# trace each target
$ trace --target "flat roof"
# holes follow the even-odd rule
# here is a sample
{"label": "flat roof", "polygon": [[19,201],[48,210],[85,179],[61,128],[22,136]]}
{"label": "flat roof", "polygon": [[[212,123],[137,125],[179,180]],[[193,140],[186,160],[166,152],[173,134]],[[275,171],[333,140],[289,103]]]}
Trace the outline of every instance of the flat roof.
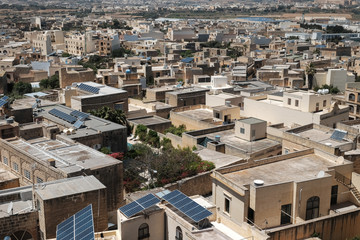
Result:
{"label": "flat roof", "polygon": [[[36,98],[34,97],[29,96],[24,98],[18,99],[17,99],[12,103],[10,104],[11,108],[16,109],[32,108],[32,107],[36,102]],[[51,106],[57,104],[59,104],[59,102],[50,101],[45,99],[40,99],[41,101],[41,105],[42,107]]]}
{"label": "flat roof", "polygon": [[16,176],[9,171],[5,170],[7,169],[0,168],[0,182],[5,182],[11,180],[17,179],[20,178]]}
{"label": "flat roof", "polygon": [[207,161],[214,163],[216,168],[219,168],[233,164],[243,160],[244,159],[236,156],[229,155],[219,152],[205,148],[203,149],[195,152],[201,157],[202,160]]}
{"label": "flat roof", "polygon": [[78,83],[78,85],[83,84],[89,85],[90,86],[95,87],[99,89],[99,93],[96,94],[81,90],[80,88],[81,91],[87,93],[86,95],[74,96],[72,97],[77,98],[87,98],[100,97],[108,95],[121,94],[126,93],[127,91],[122,89],[111,87],[106,85],[100,84],[94,82],[88,81],[89,82],[84,82]]}
{"label": "flat roof", "polygon": [[77,178],[71,178],[67,181],[61,182],[56,184],[52,184],[44,183],[45,188],[39,187],[41,188],[36,189],[36,193],[39,195],[42,200],[47,200],[72,195],[93,191],[107,188],[97,179],[92,175],[90,176],[84,176]]}
{"label": "flat roof", "polygon": [[165,93],[167,94],[176,95],[189,93],[196,92],[204,92],[209,91],[209,89],[203,88],[182,88],[184,89],[180,89],[173,91]]}
{"label": "flat roof", "polygon": [[249,117],[251,118],[247,118],[238,120],[236,121],[241,122],[247,124],[254,124],[263,123],[265,122],[266,124],[266,121],[256,118],[253,117]]}
{"label": "flat roof", "polygon": [[48,164],[48,160],[55,160],[56,169],[68,174],[81,171],[83,169],[94,169],[118,164],[121,162],[96,150],[79,143],[70,144],[62,141],[43,138],[36,138],[27,141],[23,139],[10,139],[6,141],[20,152],[26,153],[36,160],[45,164]]}
{"label": "flat roof", "polygon": [[[125,129],[126,127],[116,123],[100,118],[94,116],[89,114],[89,118],[84,121],[85,127],[77,129],[74,134],[68,135],[63,133],[61,134],[71,139],[77,139],[77,138],[91,135],[95,135],[99,134],[98,131],[102,132],[106,132],[121,129]],[[73,124],[63,120],[48,113],[54,108],[67,114],[71,114],[70,113],[75,110],[62,105],[53,105],[40,108],[44,111],[42,111],[37,113],[38,117],[42,117],[67,128],[73,128]]]}
{"label": "flat roof", "polygon": [[[307,129],[307,130],[299,132],[296,132],[296,135],[298,135],[303,138],[308,139],[315,142],[323,144],[328,144],[330,143],[332,147],[336,147],[353,142],[346,140],[335,140],[331,138],[333,131],[328,131],[328,132],[317,129]],[[291,133],[291,129],[290,132],[288,133]]]}
{"label": "flat roof", "polygon": [[220,136],[220,141],[228,145],[238,149],[244,152],[249,154],[261,151],[278,145],[281,144],[273,140],[267,138],[258,140],[252,142],[241,139],[235,135],[235,133],[234,129],[229,129],[231,130],[220,131],[202,135],[195,137],[198,138],[207,137],[213,140],[215,140],[216,136]]}
{"label": "flat roof", "polygon": [[193,119],[200,120],[213,119],[213,112],[211,109],[203,108],[199,108],[201,109],[188,110],[180,112],[173,112],[175,113],[179,115],[180,115]]}
{"label": "flat roof", "polygon": [[137,124],[141,124],[147,126],[160,124],[165,123],[171,123],[171,121],[167,119],[162,118],[157,116],[150,116],[152,117],[145,116],[145,117],[130,119],[128,119],[129,122]]}
{"label": "flat roof", "polygon": [[[223,174],[225,178],[230,180],[239,185],[246,186],[244,185],[253,184],[253,180],[259,179],[264,181],[264,186],[290,182],[300,182],[307,181],[312,179],[316,179],[319,172],[329,170],[329,168],[341,165],[344,163],[337,163],[314,153],[312,153],[296,157],[287,159],[280,161],[246,169],[229,173]],[[332,175],[325,173],[324,178]],[[345,163],[350,163],[350,162],[344,159]]]}

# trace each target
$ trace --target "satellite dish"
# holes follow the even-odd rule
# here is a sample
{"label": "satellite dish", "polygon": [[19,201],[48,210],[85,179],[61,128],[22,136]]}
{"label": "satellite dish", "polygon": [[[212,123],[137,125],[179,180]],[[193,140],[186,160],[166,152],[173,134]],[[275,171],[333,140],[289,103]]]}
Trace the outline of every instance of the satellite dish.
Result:
{"label": "satellite dish", "polygon": [[5,235],[4,240],[11,240],[11,237],[10,236],[6,236]]}
{"label": "satellite dish", "polygon": [[321,171],[317,174],[317,178],[321,178],[324,177],[325,173],[324,171]]}
{"label": "satellite dish", "polygon": [[12,213],[13,209],[13,202],[10,202],[10,203],[7,209],[7,213],[10,214]]}

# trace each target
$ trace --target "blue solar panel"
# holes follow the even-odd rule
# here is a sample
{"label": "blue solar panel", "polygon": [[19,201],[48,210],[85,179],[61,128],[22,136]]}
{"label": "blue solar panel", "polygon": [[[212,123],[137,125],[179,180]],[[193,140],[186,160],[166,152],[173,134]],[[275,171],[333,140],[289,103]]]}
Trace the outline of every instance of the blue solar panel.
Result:
{"label": "blue solar panel", "polygon": [[211,215],[212,215],[212,212],[211,212],[194,201],[178,190],[176,190],[164,196],[163,199],[170,203],[173,206],[177,209],[195,222],[198,222],[206,218]]}
{"label": "blue solar panel", "polygon": [[86,207],[75,214],[61,223],[57,225],[56,238],[58,240],[67,240],[71,239],[76,240],[95,240],[94,233],[94,226],[93,219],[92,206],[91,204]]}
{"label": "blue solar panel", "polygon": [[0,99],[0,107],[4,106],[7,102],[7,101]]}
{"label": "blue solar panel", "polygon": [[118,209],[125,215],[125,216],[129,218],[142,211],[146,209],[151,207],[160,202],[160,200],[152,194],[149,194],[145,196],[122,207]]}
{"label": "blue solar panel", "polygon": [[75,117],[83,121],[84,120],[88,119],[90,115],[76,110],[75,110],[71,112],[70,115]]}
{"label": "blue solar panel", "polygon": [[49,113],[50,114],[55,116],[70,123],[74,123],[78,120],[76,118],[72,116],[61,111],[54,108],[55,109],[50,110]]}
{"label": "blue solar panel", "polygon": [[91,93],[98,94],[100,90],[99,88],[95,87],[85,84],[81,83],[81,84],[77,86],[80,89],[84,91],[90,92]]}
{"label": "blue solar panel", "polygon": [[0,99],[6,101],[10,98],[8,96],[4,96]]}
{"label": "blue solar panel", "polygon": [[335,140],[342,141],[347,134],[347,132],[339,130],[336,129],[333,133],[331,137],[331,138]]}
{"label": "blue solar panel", "polygon": [[78,129],[82,127],[84,123],[83,121],[79,120],[78,120],[74,123],[73,127],[76,129]]}

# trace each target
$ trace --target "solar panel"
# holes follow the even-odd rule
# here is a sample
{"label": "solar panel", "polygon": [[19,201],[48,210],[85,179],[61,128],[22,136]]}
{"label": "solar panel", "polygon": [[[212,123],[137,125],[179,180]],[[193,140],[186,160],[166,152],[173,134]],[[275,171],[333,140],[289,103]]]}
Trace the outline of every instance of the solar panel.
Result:
{"label": "solar panel", "polygon": [[2,99],[0,99],[0,107],[4,106],[4,105],[8,102]]}
{"label": "solar panel", "polygon": [[85,84],[82,83],[76,87],[80,88],[79,89],[92,93],[98,94],[100,90],[99,88],[95,87]]}
{"label": "solar panel", "polygon": [[71,112],[70,115],[75,117],[81,120],[85,120],[89,118],[90,115],[76,110],[75,110]]}
{"label": "solar panel", "polygon": [[78,129],[82,127],[84,123],[83,121],[79,120],[78,120],[74,123],[73,127],[74,125],[74,128]]}
{"label": "solar panel", "polygon": [[212,215],[212,212],[211,212],[194,201],[178,190],[176,190],[164,196],[163,199],[170,203],[173,206],[177,209],[195,222],[198,222],[206,218],[211,215]]}
{"label": "solar panel", "polygon": [[166,195],[170,193],[172,191],[170,191],[166,189],[163,191],[159,192],[155,194],[157,197],[161,198]]}
{"label": "solar panel", "polygon": [[151,207],[160,202],[160,200],[152,194],[149,194],[145,196],[126,205],[118,209],[128,218],[129,218],[142,211],[146,209]]}
{"label": "solar panel", "polygon": [[1,100],[8,101],[9,97],[7,96],[3,96],[1,99]]}
{"label": "solar panel", "polygon": [[347,134],[347,132],[345,131],[343,131],[335,129],[335,130],[331,136],[331,139],[338,140],[338,141],[342,141]]}
{"label": "solar panel", "polygon": [[32,105],[32,107],[33,109],[38,107],[38,104],[36,103]]}
{"label": "solar panel", "polygon": [[56,240],[66,240],[70,239],[74,240],[78,240],[82,239],[87,240],[95,240],[94,231],[93,215],[92,208],[91,204],[86,207],[73,215],[69,218],[57,225],[56,236]]}
{"label": "solar panel", "polygon": [[70,123],[74,123],[78,120],[76,118],[72,116],[61,111],[54,108],[55,109],[50,110],[49,113],[50,114],[55,116]]}

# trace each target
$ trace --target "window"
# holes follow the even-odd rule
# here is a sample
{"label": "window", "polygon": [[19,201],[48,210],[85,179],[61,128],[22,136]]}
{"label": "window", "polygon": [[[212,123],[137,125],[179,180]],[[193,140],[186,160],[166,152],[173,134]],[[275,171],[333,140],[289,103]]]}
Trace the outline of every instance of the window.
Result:
{"label": "window", "polygon": [[230,213],[230,199],[226,197],[225,198],[225,209],[224,209],[226,213]]}
{"label": "window", "polygon": [[241,134],[245,134],[245,129],[244,128],[240,128],[240,132]]}
{"label": "window", "polygon": [[28,179],[30,180],[31,176],[29,171],[25,169],[24,172],[24,176]]}
{"label": "window", "polygon": [[17,172],[19,172],[19,168],[18,164],[14,162],[13,165],[13,169]]}
{"label": "window", "polygon": [[5,165],[9,165],[7,157],[4,156],[3,159],[3,161]]}
{"label": "window", "polygon": [[349,94],[349,101],[355,101],[355,95],[353,94]]}
{"label": "window", "polygon": [[178,226],[176,228],[176,235],[175,239],[178,240],[183,240],[183,237],[181,228]]}
{"label": "window", "polygon": [[306,219],[304,220],[308,220],[316,218],[319,216],[319,206],[320,198],[316,196],[312,197],[307,200],[306,209]]}
{"label": "window", "polygon": [[196,105],[196,99],[193,99],[193,105]]}
{"label": "window", "polygon": [[281,225],[286,224],[290,224],[291,222],[291,204],[286,204],[288,205],[282,205],[281,208],[281,223],[280,223]]}
{"label": "window", "polygon": [[252,131],[252,137],[255,137],[256,133],[256,130],[254,128]]}
{"label": "window", "polygon": [[149,228],[148,224],[144,223],[141,225],[140,226],[138,230],[138,239],[142,239],[149,238],[150,236],[149,232]]}
{"label": "window", "polygon": [[291,105],[291,100],[292,99],[288,98],[288,105]]}
{"label": "window", "polygon": [[38,177],[36,179],[36,183],[43,183],[43,179]]}
{"label": "window", "polygon": [[295,100],[295,106],[298,107],[299,105],[299,100]]}
{"label": "window", "polygon": [[326,106],[327,103],[325,99],[323,102],[323,107],[327,107]]}

